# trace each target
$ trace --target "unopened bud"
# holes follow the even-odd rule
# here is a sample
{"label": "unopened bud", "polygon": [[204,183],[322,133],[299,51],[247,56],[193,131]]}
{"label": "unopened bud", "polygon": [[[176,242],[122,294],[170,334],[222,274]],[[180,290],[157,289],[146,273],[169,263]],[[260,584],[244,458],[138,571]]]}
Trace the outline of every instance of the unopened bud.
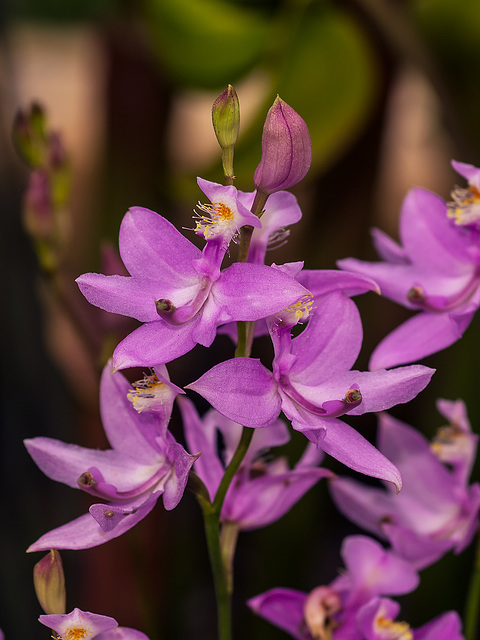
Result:
{"label": "unopened bud", "polygon": [[278,96],[275,100],[266,117],[262,137],[262,157],[254,175],[254,184],[259,191],[266,195],[292,187],[303,179],[309,170],[312,159],[312,148],[310,136],[306,123],[292,108]]}
{"label": "unopened bud", "polygon": [[238,139],[240,122],[240,113],[238,97],[234,88],[230,84],[228,87],[214,102],[212,108],[212,120],[215,133],[219,144],[222,150],[222,158],[223,168],[225,176],[233,179],[234,175],[233,166],[233,161],[234,147]]}
{"label": "unopened bud", "polygon": [[56,549],[52,550],[37,563],[34,568],[34,585],[37,598],[42,608],[46,614],[64,614],[66,611],[66,599],[65,582],[62,561],[59,553]]}
{"label": "unopened bud", "polygon": [[240,121],[239,101],[235,90],[230,84],[228,87],[214,102],[212,108],[212,121],[216,136],[220,146],[222,149],[236,144],[238,138]]}
{"label": "unopened bud", "polygon": [[36,103],[32,103],[29,111],[18,111],[14,119],[12,135],[14,144],[20,156],[30,167],[35,168],[42,166],[45,162],[46,146],[46,120],[44,111],[42,107]]}
{"label": "unopened bud", "polygon": [[54,232],[54,224],[50,182],[47,173],[41,169],[37,169],[32,172],[29,178],[27,189],[24,198],[24,205],[23,218],[25,226],[30,235],[37,240],[41,240],[50,239]]}

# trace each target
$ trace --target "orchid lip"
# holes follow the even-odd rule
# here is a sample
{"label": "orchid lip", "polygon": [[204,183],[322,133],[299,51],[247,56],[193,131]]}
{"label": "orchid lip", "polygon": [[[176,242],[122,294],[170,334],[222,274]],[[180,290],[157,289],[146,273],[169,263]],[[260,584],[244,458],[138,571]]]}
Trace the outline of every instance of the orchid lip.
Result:
{"label": "orchid lip", "polygon": [[148,480],[134,489],[127,491],[118,491],[115,486],[105,481],[100,471],[96,467],[91,467],[78,478],[77,482],[80,489],[93,496],[106,500],[119,502],[124,501],[128,501],[152,490],[166,474],[166,467],[162,465]]}
{"label": "orchid lip", "polygon": [[475,292],[480,282],[480,268],[477,268],[472,277],[462,290],[451,296],[431,296],[427,295],[422,287],[418,285],[412,286],[407,295],[408,301],[417,307],[426,311],[437,312],[446,312],[451,311],[468,301]]}
{"label": "orchid lip", "polygon": [[305,409],[316,415],[327,418],[334,418],[342,416],[360,405],[362,401],[362,395],[357,384],[352,385],[346,392],[344,398],[340,400],[331,400],[324,402],[319,406],[312,403],[302,396],[293,386],[287,376],[281,375],[279,382],[280,386],[287,395],[298,404]]}

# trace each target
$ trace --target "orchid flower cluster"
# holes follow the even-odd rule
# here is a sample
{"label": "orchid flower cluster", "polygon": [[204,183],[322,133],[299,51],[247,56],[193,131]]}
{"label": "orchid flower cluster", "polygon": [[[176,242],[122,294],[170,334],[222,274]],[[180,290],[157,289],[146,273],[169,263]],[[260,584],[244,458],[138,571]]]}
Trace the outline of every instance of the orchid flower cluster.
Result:
{"label": "orchid flower cluster", "polygon": [[[480,484],[469,484],[478,438],[472,433],[463,401],[438,400],[438,409],[448,422],[431,444],[419,431],[383,412],[416,397],[429,383],[434,370],[415,362],[459,340],[480,303],[480,170],[464,163],[453,164],[469,185],[455,190],[450,203],[423,189],[412,189],[403,205],[400,227],[401,246],[377,230],[373,236],[383,262],[339,261],[340,270],[309,270],[300,262],[284,264],[267,263],[267,251],[287,241],[290,226],[300,221],[302,213],[295,197],[287,191],[305,177],[311,164],[312,148],[306,123],[278,96],[266,117],[262,140],[262,157],[253,177],[255,192],[242,192],[234,186],[233,153],[239,130],[239,105],[231,86],[213,103],[213,125],[222,151],[225,185],[197,178],[202,200],[196,207],[193,230],[184,235],[164,216],[139,206],[130,208],[120,225],[119,251],[128,275],[82,274],[76,282],[88,302],[106,312],[133,318],[141,324],[117,345],[99,381],[101,417],[110,448],[102,452],[40,436],[24,442],[30,455],[46,476],[92,496],[88,512],[40,537],[27,551],[49,551],[38,568],[35,587],[45,613],[39,620],[61,638],[146,639],[142,632],[117,626],[115,619],[75,609],[66,614],[58,549],[85,549],[106,543],[137,525],[161,500],[168,511],[179,505],[187,485],[196,496],[202,509],[218,604],[219,639],[231,639],[230,607],[233,588],[233,561],[238,533],[269,525],[283,516],[316,483],[326,478],[339,511],[377,539],[361,535],[347,537],[341,546],[345,570],[332,582],[301,591],[278,587],[248,600],[249,608],[298,640],[458,640],[463,637],[458,613],[448,612],[416,629],[397,619],[400,605],[390,597],[412,592],[420,582],[418,572],[452,550],[459,554],[472,540],[478,527]],[[369,372],[353,369],[362,345],[362,321],[352,297],[373,291],[419,312],[382,341],[372,355]],[[209,348],[219,332],[232,338],[231,355],[182,389],[169,379],[168,364],[200,345]],[[269,451],[290,441],[290,427],[305,436],[304,452],[295,465]],[[355,429],[355,416],[379,411],[378,443],[376,447]],[[355,472],[376,479],[380,487],[324,469],[327,454]],[[270,364],[250,356],[256,336],[269,336],[274,351]],[[168,427],[174,403],[179,407],[184,429],[184,443],[177,442]],[[185,390],[199,394],[211,407],[202,416]],[[135,367],[145,368],[144,378],[132,383],[121,371]],[[194,232],[205,243],[201,250],[187,237]]]}

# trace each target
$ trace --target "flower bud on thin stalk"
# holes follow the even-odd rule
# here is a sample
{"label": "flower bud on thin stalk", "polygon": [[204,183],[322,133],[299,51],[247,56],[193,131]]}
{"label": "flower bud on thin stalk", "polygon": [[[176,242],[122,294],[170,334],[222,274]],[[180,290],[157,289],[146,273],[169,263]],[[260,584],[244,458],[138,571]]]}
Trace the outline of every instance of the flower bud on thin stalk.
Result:
{"label": "flower bud on thin stalk", "polygon": [[24,111],[20,110],[16,114],[13,125],[12,138],[15,147],[19,155],[22,159],[30,168],[35,169],[44,166],[47,153],[47,148],[46,117],[43,109],[38,103],[32,103],[29,110]]}
{"label": "flower bud on thin stalk", "polygon": [[[272,107],[268,111],[263,130],[262,139],[262,158],[255,171],[254,178],[254,184],[257,189],[251,210],[257,217],[261,216],[267,200],[270,195],[275,192],[285,190],[295,185],[303,179],[309,170],[312,159],[312,147],[310,135],[305,121],[285,102],[277,95]],[[256,323],[238,323],[238,345],[236,355],[249,355],[251,348]],[[247,261],[253,228],[248,226],[242,228],[238,261]]]}
{"label": "flower bud on thin stalk", "polygon": [[215,133],[219,144],[222,150],[222,162],[226,185],[232,185],[235,177],[233,167],[234,148],[238,138],[239,132],[240,120],[239,101],[235,90],[230,84],[228,87],[215,101],[212,107],[212,120]]}
{"label": "flower bud on thin stalk", "polygon": [[[305,121],[285,102],[277,95],[275,100],[267,115],[264,125],[262,137],[262,158],[255,171],[254,178],[254,184],[257,190],[251,211],[256,215],[260,217],[269,195],[278,191],[285,190],[295,185],[303,179],[309,170],[312,159],[312,147],[310,135]],[[243,228],[242,232],[239,261],[246,261],[248,250],[253,229]]]}
{"label": "flower bud on thin stalk", "polygon": [[31,170],[23,204],[23,225],[34,243],[40,267],[44,273],[50,275],[57,271],[65,254],[69,235],[70,218],[68,208],[71,186],[71,173],[70,164],[60,134],[49,129],[45,111],[40,105],[33,103],[27,110],[18,112],[14,121],[12,134],[14,143],[19,155]]}

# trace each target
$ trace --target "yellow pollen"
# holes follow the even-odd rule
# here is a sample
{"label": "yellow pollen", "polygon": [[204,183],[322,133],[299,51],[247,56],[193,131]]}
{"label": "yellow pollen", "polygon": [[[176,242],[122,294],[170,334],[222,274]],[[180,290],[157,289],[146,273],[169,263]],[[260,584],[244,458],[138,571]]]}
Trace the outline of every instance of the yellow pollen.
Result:
{"label": "yellow pollen", "polygon": [[169,394],[169,390],[168,385],[158,379],[157,375],[153,374],[149,376],[145,376],[143,380],[138,381],[132,384],[133,389],[130,389],[127,395],[127,399],[132,402],[133,406],[139,413],[146,409],[155,410],[156,406],[163,405]]}
{"label": "yellow pollen", "polygon": [[385,640],[413,640],[413,635],[409,625],[405,622],[395,622],[390,619],[379,617],[376,621],[376,625]]}
{"label": "yellow pollen", "polygon": [[313,305],[314,299],[309,295],[304,295],[300,300],[286,308],[286,311],[293,313],[295,322],[298,322],[307,318],[310,314],[313,309]]}
{"label": "yellow pollen", "polygon": [[232,210],[226,205],[222,203],[214,203],[213,207],[212,218],[219,221],[226,221],[231,222],[234,217]]}
{"label": "yellow pollen", "polygon": [[452,201],[447,203],[447,214],[449,218],[452,218],[457,225],[466,225],[474,223],[480,218],[480,192],[477,187],[469,184],[468,188],[462,188],[458,187],[451,192]]}
{"label": "yellow pollen", "polygon": [[93,636],[93,632],[89,631],[83,627],[77,627],[73,628],[68,628],[63,634],[65,640],[79,640]]}
{"label": "yellow pollen", "polygon": [[432,451],[440,461],[447,462],[451,462],[450,458],[459,456],[463,457],[468,456],[469,451],[471,446],[469,436],[457,424],[454,423],[441,427],[437,431],[430,446]]}
{"label": "yellow pollen", "polygon": [[[203,234],[206,239],[214,236],[224,228],[228,228],[235,219],[235,214],[229,206],[221,202],[209,204],[203,204],[199,202],[197,206],[199,212],[195,212],[197,220],[195,231],[197,233]],[[203,216],[201,212],[208,214]]]}

